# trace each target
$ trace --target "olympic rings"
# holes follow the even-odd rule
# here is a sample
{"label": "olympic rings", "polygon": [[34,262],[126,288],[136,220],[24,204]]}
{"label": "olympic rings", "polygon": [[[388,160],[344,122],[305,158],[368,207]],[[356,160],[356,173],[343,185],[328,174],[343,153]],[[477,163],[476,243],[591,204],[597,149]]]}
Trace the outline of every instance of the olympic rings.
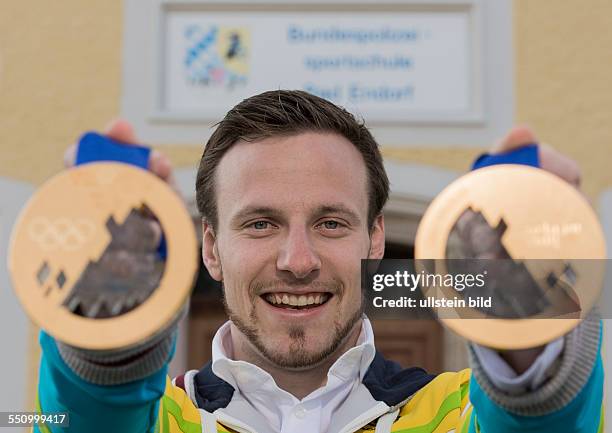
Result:
{"label": "olympic rings", "polygon": [[65,251],[75,251],[81,248],[92,236],[95,230],[95,226],[91,221],[84,219],[76,219],[62,218],[52,221],[44,217],[35,217],[28,226],[27,231],[30,239],[37,243],[41,249],[46,250],[61,249]]}

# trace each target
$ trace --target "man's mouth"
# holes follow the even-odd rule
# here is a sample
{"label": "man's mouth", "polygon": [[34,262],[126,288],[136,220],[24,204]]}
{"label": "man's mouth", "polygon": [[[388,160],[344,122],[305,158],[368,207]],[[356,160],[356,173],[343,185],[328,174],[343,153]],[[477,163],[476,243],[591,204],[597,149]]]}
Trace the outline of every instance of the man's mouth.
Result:
{"label": "man's mouth", "polygon": [[296,309],[306,309],[319,307],[329,301],[329,300],[333,295],[330,293],[306,293],[297,295],[288,293],[269,293],[261,296],[267,303],[277,308]]}

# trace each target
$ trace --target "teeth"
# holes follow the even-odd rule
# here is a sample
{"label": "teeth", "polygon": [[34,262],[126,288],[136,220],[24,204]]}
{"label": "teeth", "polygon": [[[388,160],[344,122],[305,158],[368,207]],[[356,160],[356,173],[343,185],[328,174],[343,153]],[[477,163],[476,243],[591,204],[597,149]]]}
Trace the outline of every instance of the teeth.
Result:
{"label": "teeth", "polygon": [[272,304],[277,305],[284,304],[282,305],[297,306],[317,305],[325,303],[329,298],[328,294],[305,295],[273,294],[267,294],[265,297],[266,300]]}

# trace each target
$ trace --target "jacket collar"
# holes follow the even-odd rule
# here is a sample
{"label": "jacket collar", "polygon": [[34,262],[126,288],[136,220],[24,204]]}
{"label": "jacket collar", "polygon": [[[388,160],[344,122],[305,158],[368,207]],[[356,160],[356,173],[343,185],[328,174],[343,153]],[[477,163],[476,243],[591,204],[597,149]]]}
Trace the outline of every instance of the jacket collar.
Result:
{"label": "jacket collar", "polygon": [[[362,383],[375,401],[383,402],[389,406],[394,406],[402,402],[429,383],[435,376],[426,373],[423,369],[414,367],[403,370],[400,365],[392,361],[387,360],[377,351],[364,377]],[[214,374],[212,370],[212,363],[208,362],[194,377],[194,387],[195,399],[199,408],[212,412],[218,409],[227,407],[234,394],[234,388],[228,383]]]}
{"label": "jacket collar", "polygon": [[[252,393],[268,393],[266,399],[272,401],[279,400],[294,400],[295,398],[285,391],[279,388],[270,374],[259,367],[248,362],[231,359],[234,353],[231,336],[231,322],[228,321],[218,329],[212,343],[212,369],[215,375],[223,379],[235,389],[245,394]],[[363,316],[361,323],[361,331],[356,345],[340,356],[327,372],[328,380],[326,385],[317,392],[319,393],[334,392],[334,388],[340,387],[341,384],[363,379],[375,355],[374,336],[373,329],[367,317]]]}

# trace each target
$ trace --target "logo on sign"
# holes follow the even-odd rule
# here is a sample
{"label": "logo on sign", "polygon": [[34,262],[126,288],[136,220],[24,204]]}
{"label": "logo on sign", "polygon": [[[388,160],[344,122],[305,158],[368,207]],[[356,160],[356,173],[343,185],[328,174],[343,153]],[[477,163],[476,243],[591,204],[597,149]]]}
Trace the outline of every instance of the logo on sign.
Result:
{"label": "logo on sign", "polygon": [[230,89],[247,84],[249,63],[250,34],[248,29],[215,25],[205,26],[195,24],[186,27],[184,34],[187,42],[184,57],[185,72],[187,81],[192,85],[210,87],[224,87]]}

